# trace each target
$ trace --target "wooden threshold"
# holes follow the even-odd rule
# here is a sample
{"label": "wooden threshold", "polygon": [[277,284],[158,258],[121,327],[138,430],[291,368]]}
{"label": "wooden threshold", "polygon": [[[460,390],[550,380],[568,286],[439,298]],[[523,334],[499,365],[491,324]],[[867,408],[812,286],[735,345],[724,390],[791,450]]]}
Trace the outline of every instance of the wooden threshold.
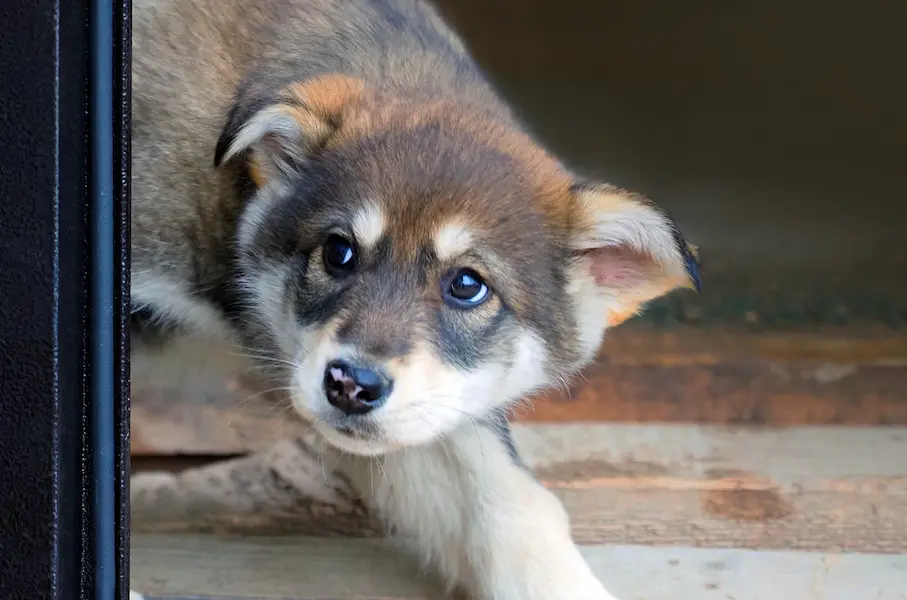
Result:
{"label": "wooden threshold", "polygon": [[[574,535],[581,543],[845,552],[907,553],[907,427],[799,427],[781,428],[678,425],[566,424],[519,424],[514,427],[515,440],[529,468],[562,500],[570,515]],[[323,498],[348,497],[343,479],[322,466],[319,454],[304,446],[285,441],[266,452],[176,473],[139,474],[133,481],[133,531],[147,533],[215,533],[229,535],[297,535],[375,537],[381,532],[359,505],[333,504]]]}
{"label": "wooden threshold", "polygon": [[[145,600],[275,600],[437,600],[443,597],[434,581],[418,575],[415,569],[379,541],[306,538],[245,538],[204,535],[137,536],[133,538],[131,587],[145,595]],[[731,549],[666,548],[585,546],[581,549],[594,570],[614,595],[624,600],[907,600],[907,556],[750,551]]]}
{"label": "wooden threshold", "polygon": [[[907,425],[907,337],[901,332],[854,334],[833,328],[813,333],[756,333],[674,328],[660,331],[638,326],[622,326],[611,333],[598,359],[568,391],[547,394],[515,412],[515,420],[523,422],[588,422],[802,425]],[[232,455],[268,448],[275,441],[305,432],[309,427],[296,418],[282,397],[260,393],[261,387],[224,377],[204,380],[193,368],[175,364],[168,371],[185,373],[166,383],[134,376],[132,412],[132,450],[135,457],[183,454]],[[212,354],[208,349],[189,349],[199,356]]]}

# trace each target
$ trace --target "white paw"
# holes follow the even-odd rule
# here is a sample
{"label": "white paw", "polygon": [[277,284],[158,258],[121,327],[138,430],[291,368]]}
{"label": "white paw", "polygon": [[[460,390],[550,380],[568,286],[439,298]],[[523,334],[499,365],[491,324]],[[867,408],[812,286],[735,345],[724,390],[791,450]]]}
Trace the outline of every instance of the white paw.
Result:
{"label": "white paw", "polygon": [[591,578],[584,581],[578,585],[576,579],[562,586],[556,586],[547,594],[539,594],[539,599],[552,600],[618,600],[615,596],[611,595],[597,579]]}
{"label": "white paw", "polygon": [[144,600],[144,596],[134,591],[130,590],[129,595],[129,600]]}
{"label": "white paw", "polygon": [[559,575],[552,577],[550,572],[539,577],[538,571],[528,577],[516,576],[512,573],[495,578],[478,598],[490,600],[619,600],[609,592],[588,569],[575,569],[572,577],[562,576],[566,571],[562,570]]}

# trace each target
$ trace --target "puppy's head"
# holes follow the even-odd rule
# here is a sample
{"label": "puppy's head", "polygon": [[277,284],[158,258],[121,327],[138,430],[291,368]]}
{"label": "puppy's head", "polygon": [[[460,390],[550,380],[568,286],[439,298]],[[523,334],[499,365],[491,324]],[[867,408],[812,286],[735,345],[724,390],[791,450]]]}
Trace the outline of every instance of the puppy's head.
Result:
{"label": "puppy's head", "polygon": [[594,356],[606,328],[633,315],[648,301],[679,287],[698,287],[698,264],[672,222],[646,199],[610,186],[580,182],[524,135],[478,108],[432,100],[402,99],[369,90],[359,82],[338,76],[328,76],[288,87],[274,100],[236,108],[218,147],[217,164],[234,160],[255,183],[237,233],[242,281],[248,295],[250,332],[255,344],[280,366],[297,408],[335,445],[355,453],[374,454],[434,439],[576,372]]}

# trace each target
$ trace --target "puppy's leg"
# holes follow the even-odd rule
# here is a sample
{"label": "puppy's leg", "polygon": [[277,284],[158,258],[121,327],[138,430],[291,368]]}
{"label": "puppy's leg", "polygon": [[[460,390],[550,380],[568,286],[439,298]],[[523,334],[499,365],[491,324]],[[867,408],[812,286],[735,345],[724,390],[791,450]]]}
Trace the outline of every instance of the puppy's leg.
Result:
{"label": "puppy's leg", "polygon": [[519,463],[506,430],[497,431],[491,424],[463,430],[429,446],[402,450],[379,459],[342,458],[352,482],[389,526],[396,537],[406,543],[412,551],[438,569],[450,586],[463,588],[473,600],[614,600],[592,573],[571,538],[567,514],[558,499],[534,479]]}

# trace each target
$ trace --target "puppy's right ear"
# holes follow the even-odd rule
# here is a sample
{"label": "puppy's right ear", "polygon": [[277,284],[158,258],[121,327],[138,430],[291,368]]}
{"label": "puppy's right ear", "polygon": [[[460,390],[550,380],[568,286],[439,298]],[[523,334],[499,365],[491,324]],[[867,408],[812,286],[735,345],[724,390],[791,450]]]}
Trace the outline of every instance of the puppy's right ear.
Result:
{"label": "puppy's right ear", "polygon": [[[595,285],[584,287],[577,281],[576,289],[583,289],[605,307],[607,326],[614,326],[637,314],[649,302],[678,288],[690,288],[699,291],[701,284],[698,249],[686,242],[673,220],[647,198],[606,184],[579,183],[572,188],[573,224],[571,244],[582,279],[590,279]],[[587,300],[585,307],[593,305]]]}
{"label": "puppy's right ear", "polygon": [[364,86],[360,81],[341,75],[332,74],[287,86],[273,102],[259,102],[252,107],[236,104],[231,111],[227,123],[217,144],[214,163],[215,167],[237,158],[243,159],[253,182],[260,188],[275,178],[285,178],[292,174],[310,155],[324,145],[342,126],[344,114],[363,97]]}

